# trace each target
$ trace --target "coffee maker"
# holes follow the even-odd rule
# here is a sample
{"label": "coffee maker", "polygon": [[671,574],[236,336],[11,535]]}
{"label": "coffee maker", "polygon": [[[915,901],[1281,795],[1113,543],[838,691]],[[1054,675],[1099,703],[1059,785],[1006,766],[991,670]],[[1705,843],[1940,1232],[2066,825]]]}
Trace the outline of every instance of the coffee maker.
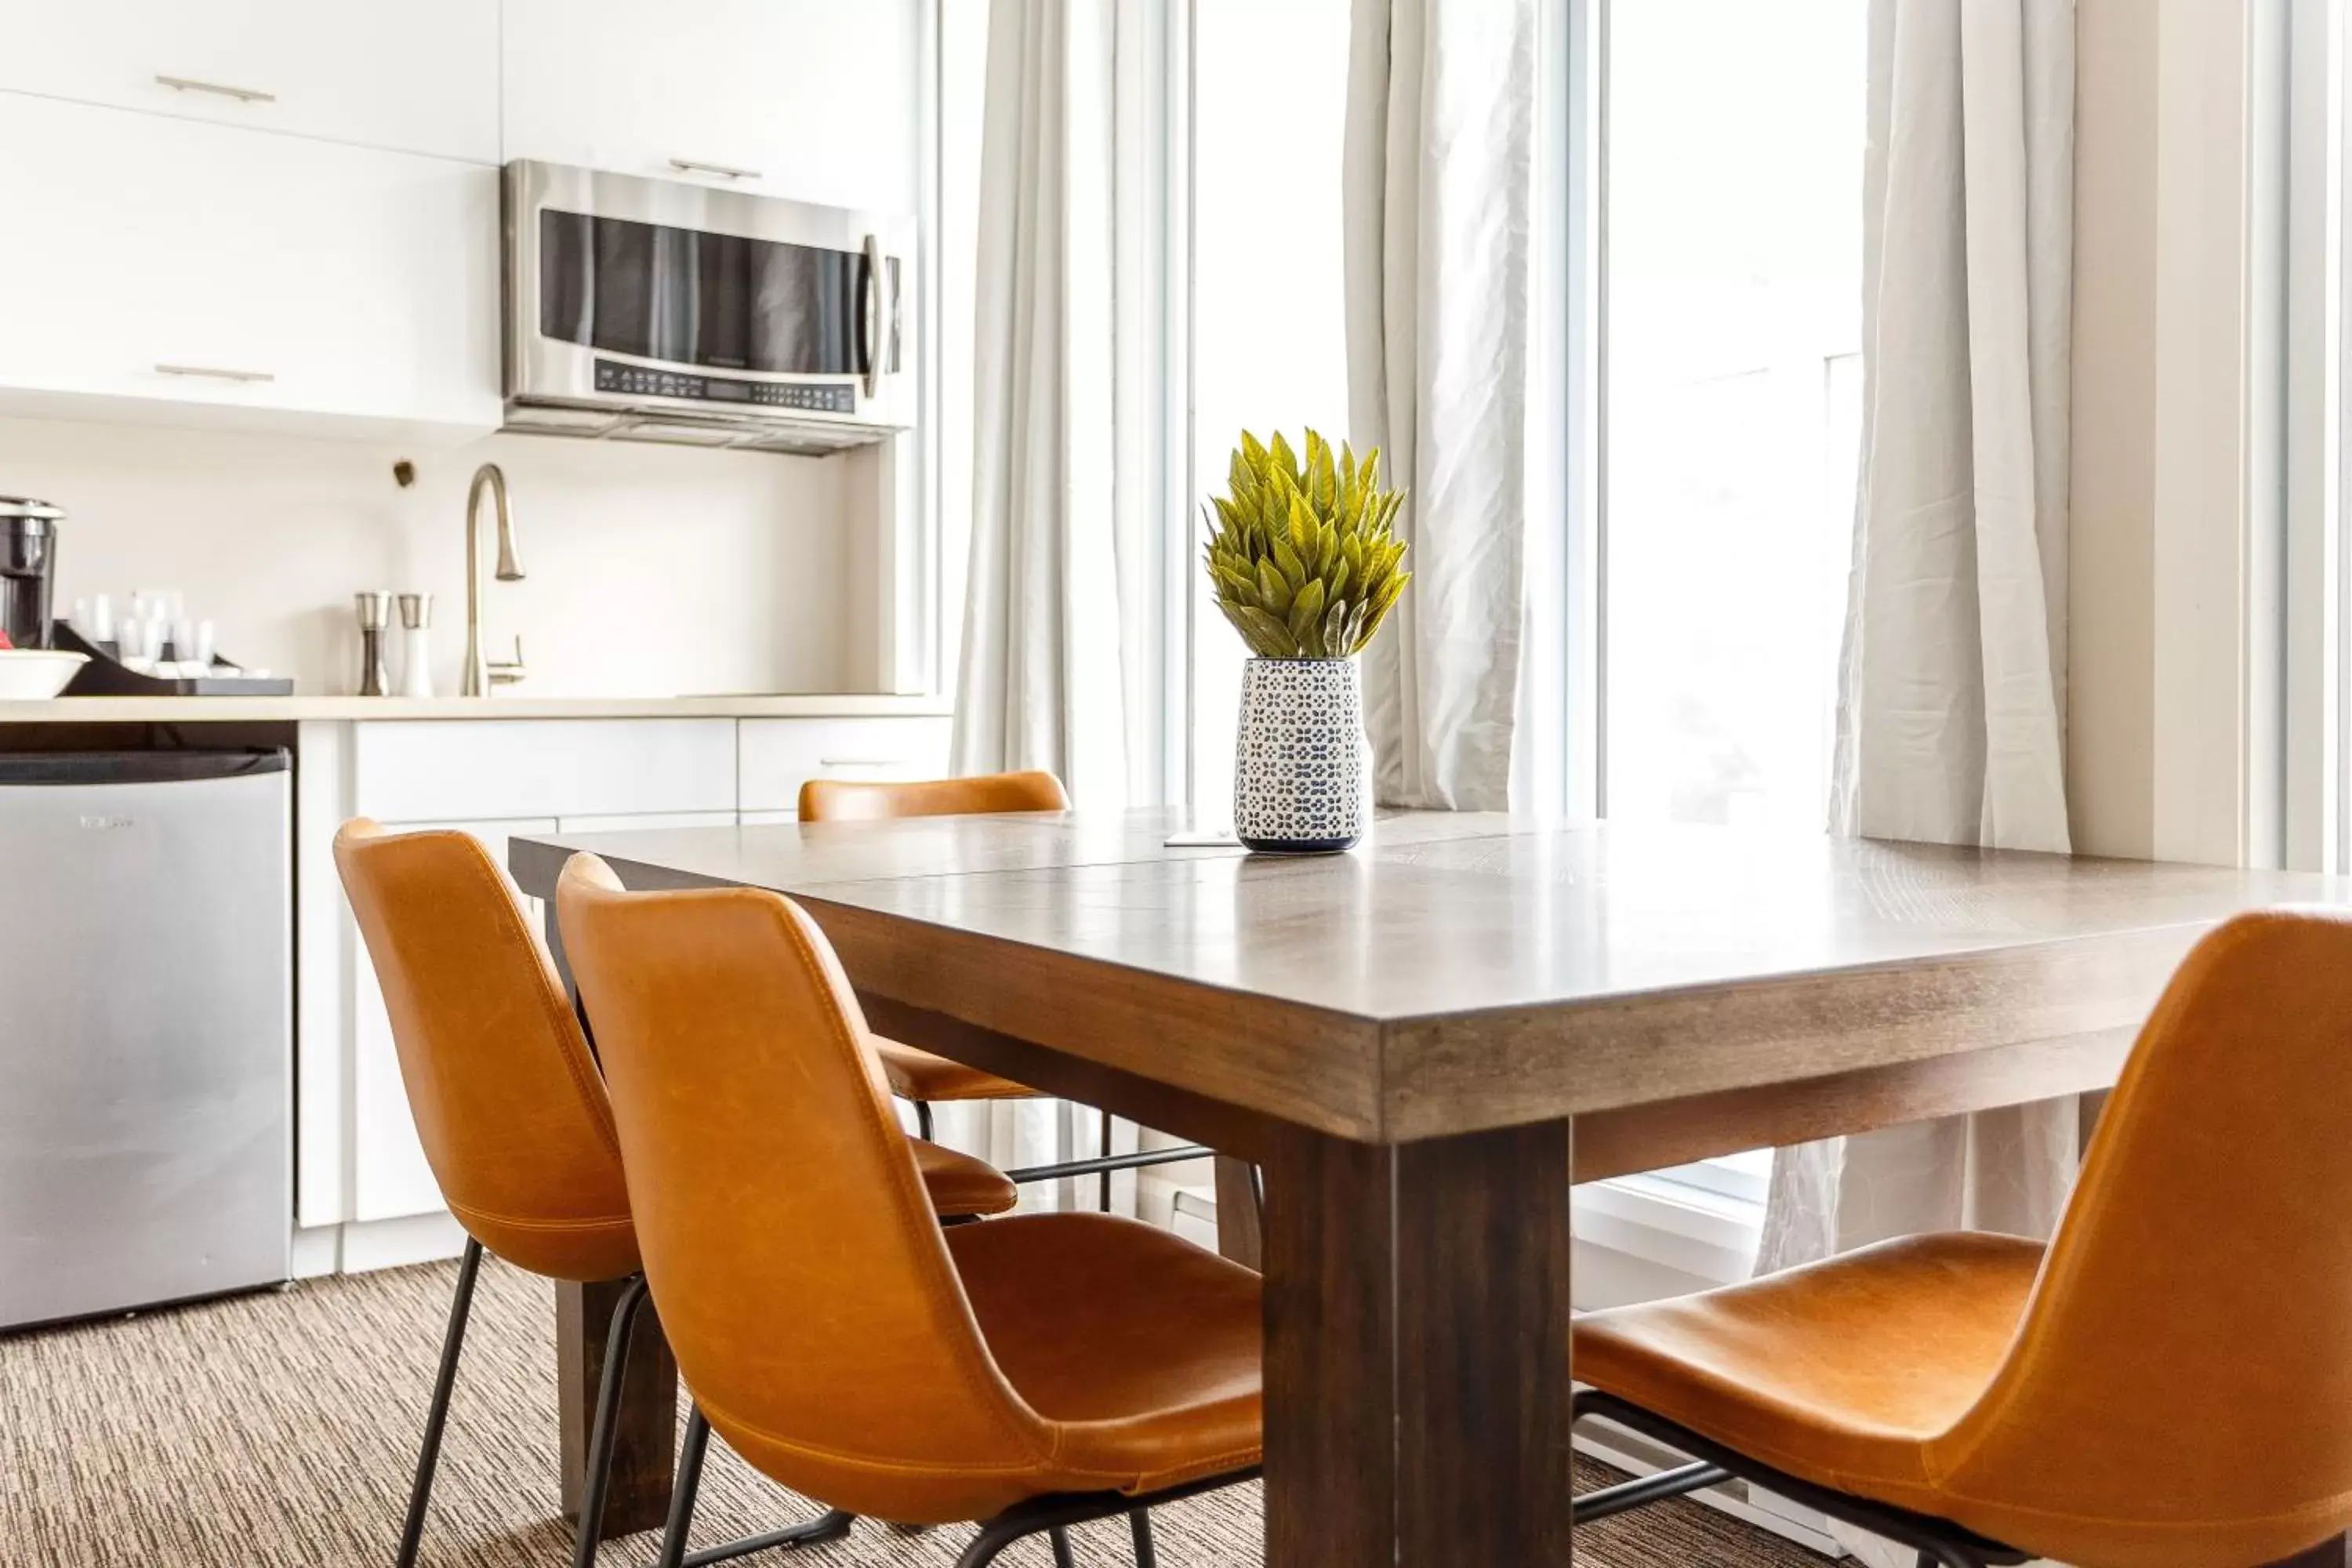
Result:
{"label": "coffee maker", "polygon": [[26,499],[0,497],[0,629],[17,648],[47,648],[52,646],[51,605],[57,547],[57,526],[63,510],[47,503]]}

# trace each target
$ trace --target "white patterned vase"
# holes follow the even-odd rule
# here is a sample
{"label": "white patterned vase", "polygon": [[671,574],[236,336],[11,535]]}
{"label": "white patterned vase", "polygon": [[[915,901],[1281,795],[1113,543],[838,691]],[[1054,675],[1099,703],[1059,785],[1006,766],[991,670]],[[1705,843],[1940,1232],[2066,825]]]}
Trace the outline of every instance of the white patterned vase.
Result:
{"label": "white patterned vase", "polygon": [[1295,659],[1252,658],[1244,665],[1236,750],[1234,800],[1235,830],[1243,845],[1253,851],[1294,854],[1329,853],[1350,849],[1362,837],[1365,810],[1362,707],[1357,661],[1350,659]]}

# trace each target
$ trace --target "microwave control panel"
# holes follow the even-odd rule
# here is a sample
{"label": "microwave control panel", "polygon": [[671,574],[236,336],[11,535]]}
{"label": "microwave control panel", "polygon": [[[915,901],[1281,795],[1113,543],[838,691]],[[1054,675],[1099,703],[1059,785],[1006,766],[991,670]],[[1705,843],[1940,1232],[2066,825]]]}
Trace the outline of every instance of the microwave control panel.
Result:
{"label": "microwave control panel", "polygon": [[819,384],[750,382],[649,368],[601,359],[595,362],[595,387],[600,392],[671,397],[853,415],[856,413],[856,388],[851,384]]}

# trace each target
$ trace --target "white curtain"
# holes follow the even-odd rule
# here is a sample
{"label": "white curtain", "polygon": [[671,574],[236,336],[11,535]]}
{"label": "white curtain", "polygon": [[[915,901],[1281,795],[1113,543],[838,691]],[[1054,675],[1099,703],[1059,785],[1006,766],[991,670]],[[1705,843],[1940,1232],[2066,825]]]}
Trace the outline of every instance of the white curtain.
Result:
{"label": "white curtain", "polygon": [[[973,483],[970,567],[950,766],[959,774],[1038,766],[1057,773],[1079,805],[1120,807],[1129,804],[1115,510],[1113,104],[1113,0],[992,0],[990,12],[975,267]],[[1096,1153],[1099,1114],[1056,1101],[1013,1100],[935,1107],[940,1141],[1011,1169]],[[1095,1184],[1088,1181],[1024,1189],[1024,1207],[1090,1205]],[[1131,1213],[1134,1179],[1127,1176],[1117,1189]],[[1137,1130],[1123,1123],[1118,1147],[1133,1148]]]}
{"label": "white curtain", "polygon": [[[1865,381],[1861,482],[1838,715],[1832,828],[1864,836],[2063,852],[2070,847],[2063,781],[2074,22],[2073,0],[1871,0],[1864,243]],[[2079,1108],[2072,1098],[1782,1150],[1776,1162],[1759,1268],[1766,1272],[1907,1231],[1972,1227],[2047,1236],[2063,1205],[2079,1159]]]}
{"label": "white curtain", "polygon": [[1113,20],[1111,0],[994,0],[991,9],[975,280],[973,486],[970,565],[951,763],[959,774],[1036,766],[1055,772],[1080,805],[1124,806],[1128,800],[1114,479]]}
{"label": "white curtain", "polygon": [[1397,524],[1414,579],[1363,663],[1376,796],[1381,803],[1457,809],[1504,809],[1507,805],[1522,626],[1531,181],[1535,123],[1536,17],[1534,0],[1354,0],[1343,184],[1350,440],[1381,447],[1391,480],[1412,491]]}

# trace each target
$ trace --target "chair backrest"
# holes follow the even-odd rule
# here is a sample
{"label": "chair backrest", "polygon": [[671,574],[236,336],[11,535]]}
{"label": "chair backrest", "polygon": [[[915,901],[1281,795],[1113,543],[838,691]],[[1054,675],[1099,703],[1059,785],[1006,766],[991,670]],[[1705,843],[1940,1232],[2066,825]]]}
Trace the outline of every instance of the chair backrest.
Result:
{"label": "chair backrest", "polygon": [[1005,1478],[1048,1463],[1051,1434],[1005,1380],[985,1345],[865,1039],[864,1019],[826,939],[797,907],[774,893],[745,889],[628,893],[595,858],[581,854],[566,867],[556,895],[565,949],[597,1029],[650,1289],[683,1374],[708,1419],[746,1458],[792,1488],[853,1511],[907,1521],[971,1518],[975,1499],[1001,1504]]}
{"label": "chair backrest", "polygon": [[1069,810],[1070,801],[1059,780],[1049,771],[1026,771],[908,783],[861,782],[811,778],[801,786],[798,816],[804,821],[872,820],[914,816]]}
{"label": "chair backrest", "polygon": [[[1956,1494],[2000,1497],[2072,1520],[2128,1521],[2170,1542],[2149,1562],[2261,1561],[2352,1523],[2352,921],[2315,913],[2278,911],[2238,917],[2207,936],[2184,961],[2147,1024],[2094,1139],[2075,1192],[2004,1364],[1973,1410],[1931,1447],[1929,1464]],[[2232,1552],[2263,1538],[2246,1527],[2284,1521],[2285,1549]]]}
{"label": "chair backrest", "polygon": [[562,1278],[603,1279],[633,1273],[635,1261],[618,1143],[598,1070],[569,999],[510,882],[476,838],[456,830],[391,834],[363,818],[346,824],[333,841],[335,861],[383,995],[403,1079],[424,1151],[453,1214],[490,1249],[525,1268]]}

